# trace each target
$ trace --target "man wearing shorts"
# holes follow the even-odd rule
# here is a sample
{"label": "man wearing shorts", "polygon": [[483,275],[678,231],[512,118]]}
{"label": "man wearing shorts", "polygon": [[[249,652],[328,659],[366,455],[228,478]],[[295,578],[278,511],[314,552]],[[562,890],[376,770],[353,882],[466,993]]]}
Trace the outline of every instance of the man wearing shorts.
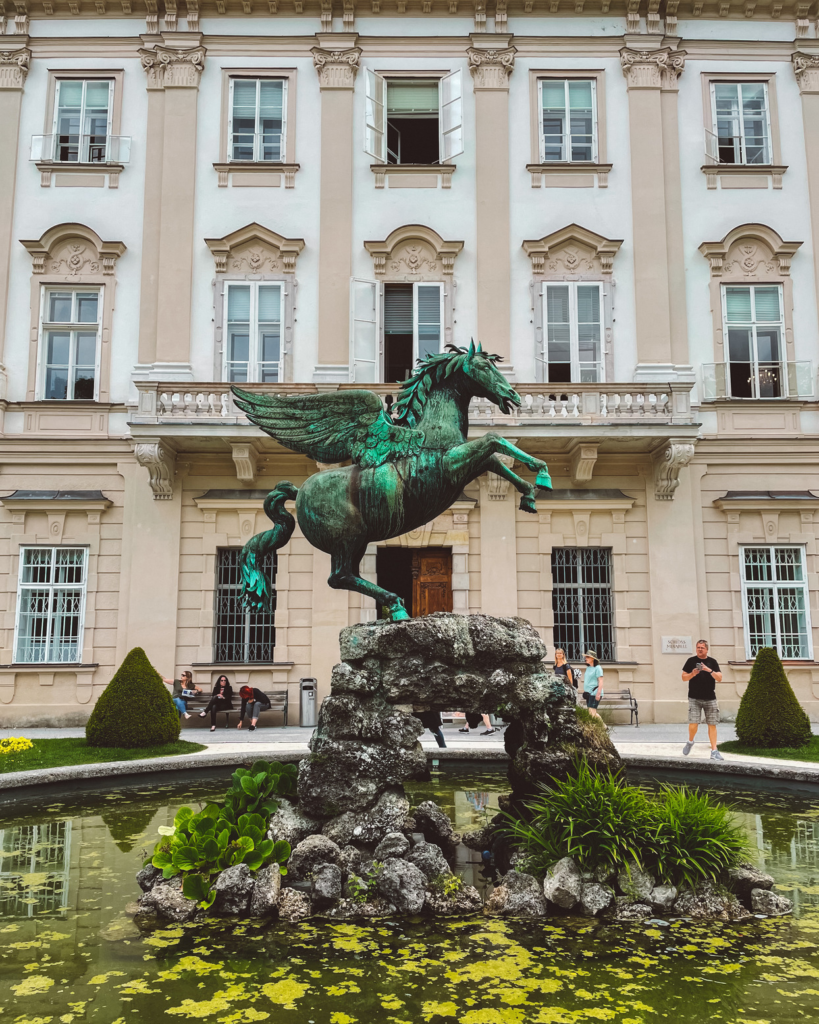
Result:
{"label": "man wearing shorts", "polygon": [[719,719],[719,708],[715,691],[715,683],[723,680],[718,661],[708,656],[709,645],[705,640],[699,640],[696,645],[696,655],[691,657],[685,662],[682,672],[682,680],[688,682],[688,706],[689,738],[683,749],[683,754],[688,755],[693,747],[697,731],[704,711],[711,748],[711,760],[724,760],[717,748],[717,726]]}

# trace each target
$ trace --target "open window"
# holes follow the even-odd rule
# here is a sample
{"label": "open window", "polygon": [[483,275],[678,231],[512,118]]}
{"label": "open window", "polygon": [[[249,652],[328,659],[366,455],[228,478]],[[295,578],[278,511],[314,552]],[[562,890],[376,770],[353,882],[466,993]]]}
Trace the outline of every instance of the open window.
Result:
{"label": "open window", "polygon": [[770,111],[767,82],[763,81],[712,81],[710,85],[712,124],[715,130],[711,131],[706,128],[706,144],[707,154],[716,164],[751,164],[766,165],[772,163]]}
{"label": "open window", "polygon": [[460,70],[438,78],[392,77],[365,69],[365,151],[378,163],[428,165],[444,163],[463,152],[462,74]]}

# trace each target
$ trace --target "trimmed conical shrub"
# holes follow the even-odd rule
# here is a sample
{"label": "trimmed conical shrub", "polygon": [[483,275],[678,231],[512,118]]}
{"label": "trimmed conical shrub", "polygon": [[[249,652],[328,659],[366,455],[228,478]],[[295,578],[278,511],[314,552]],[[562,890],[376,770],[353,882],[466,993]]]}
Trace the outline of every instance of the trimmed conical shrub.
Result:
{"label": "trimmed conical shrub", "polygon": [[742,697],[736,720],[736,731],[739,742],[746,746],[767,748],[800,747],[810,742],[812,735],[810,721],[800,704],[789,682],[778,654],[772,647],[759,648],[751,674],[749,684]]}
{"label": "trimmed conical shrub", "polygon": [[133,748],[158,746],[177,741],[180,731],[179,716],[169,692],[158,673],[151,664],[142,648],[134,648],[129,653],[98,700],[86,725],[86,738],[89,746]]}

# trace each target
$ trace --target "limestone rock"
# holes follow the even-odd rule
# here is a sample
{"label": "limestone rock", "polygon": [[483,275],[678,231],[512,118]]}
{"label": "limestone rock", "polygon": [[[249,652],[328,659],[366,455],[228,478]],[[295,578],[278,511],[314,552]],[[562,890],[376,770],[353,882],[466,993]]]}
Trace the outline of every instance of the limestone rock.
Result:
{"label": "limestone rock", "polygon": [[390,832],[400,831],[409,810],[409,801],[401,788],[389,788],[381,794],[372,808],[358,817],[352,838],[354,843],[377,844]]}
{"label": "limestone rock", "polygon": [[298,844],[291,854],[288,864],[288,874],[295,880],[308,878],[315,868],[322,864],[330,863],[338,865],[341,861],[341,850],[337,844],[323,835],[311,835]]}
{"label": "limestone rock", "polygon": [[276,912],[281,890],[281,872],[278,864],[275,863],[262,868],[257,872],[250,901],[250,916],[257,918],[272,916]]}
{"label": "limestone rock", "polygon": [[395,907],[387,901],[377,897],[373,897],[362,903],[349,899],[344,898],[322,912],[320,916],[336,920],[348,920],[360,918],[374,918],[390,916],[395,913]]}
{"label": "limestone rock", "polygon": [[750,893],[751,907],[755,914],[779,915],[788,914],[793,911],[793,904],[791,900],[769,890],[761,888],[754,888]]}
{"label": "limestone rock", "polygon": [[383,697],[363,697],[358,695],[335,692],[322,702],[318,719],[317,736],[340,740],[354,740],[360,743],[377,743],[394,748],[413,749],[424,729],[420,721],[411,714],[385,701]]}
{"label": "limestone rock", "polygon": [[[442,875],[450,874],[450,867],[440,847],[433,843],[424,843],[415,845],[405,858],[408,862],[415,865],[430,880]],[[376,859],[378,859],[378,851],[376,851]]]}
{"label": "limestone rock", "polygon": [[491,824],[480,828],[462,833],[461,840],[462,844],[469,849],[480,852],[489,848],[494,835],[494,828]]}
{"label": "limestone rock", "polygon": [[179,923],[183,923],[191,920],[197,912],[198,906],[197,901],[184,898],[182,891],[182,880],[179,875],[169,880],[156,885],[141,897],[139,902],[140,914],[153,912],[162,919]]}
{"label": "limestone rock", "polygon": [[325,863],[315,868],[312,874],[312,900],[314,906],[320,908],[325,907],[339,899],[342,893],[342,872],[340,867],[336,864]]}
{"label": "limestone rock", "polygon": [[728,874],[728,886],[746,905],[750,905],[751,891],[756,888],[766,890],[772,889],[774,882],[774,878],[749,863],[742,863],[738,867],[729,869]]}
{"label": "limestone rock", "polygon": [[448,815],[433,801],[424,801],[414,811],[417,829],[424,835],[428,843],[436,843],[440,845],[447,845],[451,842],[453,835],[453,827]]}
{"label": "limestone rock", "polygon": [[217,876],[215,884],[216,896],[213,905],[213,912],[221,916],[229,916],[246,914],[254,886],[254,880],[246,863],[240,863],[224,870]]}
{"label": "limestone rock", "polygon": [[725,893],[718,891],[712,882],[706,880],[699,883],[695,888],[684,891],[678,898],[673,908],[675,915],[696,919],[732,921],[744,920],[751,915],[739,902],[733,893]]}
{"label": "limestone rock", "polygon": [[345,876],[353,874],[360,874],[360,866],[363,858],[369,859],[370,855],[354,845],[348,844],[341,849],[341,857],[339,863]]}
{"label": "limestone rock", "polygon": [[414,914],[419,913],[423,907],[425,898],[426,877],[415,865],[398,858],[389,858],[383,865],[378,875],[377,888],[380,895],[394,906],[399,913]]}
{"label": "limestone rock", "polygon": [[492,913],[499,913],[505,917],[524,917],[529,918],[545,916],[547,907],[540,883],[532,875],[512,870],[505,875],[500,886],[495,889],[487,902],[487,910]]}
{"label": "limestone rock", "polygon": [[565,857],[552,866],[547,873],[543,888],[544,895],[548,901],[564,910],[571,910],[579,901],[583,884],[581,874],[571,857]]}
{"label": "limestone rock", "polygon": [[291,888],[284,888],[281,893],[279,900],[279,916],[281,920],[292,923],[303,920],[311,916],[311,900],[307,894]]}
{"label": "limestone rock", "polygon": [[374,851],[374,859],[377,861],[383,861],[391,857],[404,858],[409,851],[410,847],[410,843],[406,836],[401,832],[393,832],[386,834]]}
{"label": "limestone rock", "polygon": [[142,868],[136,875],[136,880],[140,888],[144,892],[150,891],[162,878],[163,872],[149,863]]}
{"label": "limestone rock", "polygon": [[642,871],[634,861],[624,870],[620,871],[617,876],[617,884],[622,893],[634,901],[648,902],[651,893],[655,886],[655,880],[652,875]]}
{"label": "limestone rock", "polygon": [[357,820],[356,815],[349,811],[325,823],[321,830],[322,834],[341,847],[350,843]]}
{"label": "limestone rock", "polygon": [[678,897],[678,891],[675,886],[664,885],[653,887],[649,896],[649,901],[653,909],[657,912],[667,912],[672,909]]}
{"label": "limestone rock", "polygon": [[483,907],[483,902],[477,890],[473,886],[464,885],[455,893],[448,896],[442,893],[426,890],[424,909],[435,916],[466,916],[480,912]]}
{"label": "limestone rock", "polygon": [[635,901],[627,896],[619,896],[615,898],[613,913],[613,919],[618,922],[632,922],[641,921],[651,917],[653,912],[651,906],[647,903]]}
{"label": "limestone rock", "polygon": [[293,848],[310,835],[321,830],[321,822],[306,816],[290,801],[279,797],[276,801],[279,805],[277,810],[270,819],[267,837],[275,842],[280,840],[288,842]]}
{"label": "limestone rock", "polygon": [[609,887],[595,882],[582,884],[579,900],[580,910],[583,915],[589,917],[594,917],[606,910],[611,906],[614,900],[614,893]]}
{"label": "limestone rock", "polygon": [[365,695],[373,693],[378,689],[379,683],[378,662],[374,663],[372,667],[375,671],[364,667],[355,667],[343,661],[333,667],[331,677],[331,691],[333,695],[347,693],[361,695]]}

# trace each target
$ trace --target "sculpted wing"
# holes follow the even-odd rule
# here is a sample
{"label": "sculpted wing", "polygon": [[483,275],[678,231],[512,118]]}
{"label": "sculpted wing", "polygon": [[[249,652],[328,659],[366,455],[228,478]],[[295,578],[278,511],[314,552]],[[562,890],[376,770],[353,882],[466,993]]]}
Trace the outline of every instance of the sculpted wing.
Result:
{"label": "sculpted wing", "polygon": [[424,442],[424,434],[419,430],[396,425],[385,414],[380,399],[373,391],[351,390],[319,394],[288,396],[256,395],[232,386],[236,404],[255,425],[286,447],[324,463],[340,462],[350,459],[365,469],[420,453]]}

